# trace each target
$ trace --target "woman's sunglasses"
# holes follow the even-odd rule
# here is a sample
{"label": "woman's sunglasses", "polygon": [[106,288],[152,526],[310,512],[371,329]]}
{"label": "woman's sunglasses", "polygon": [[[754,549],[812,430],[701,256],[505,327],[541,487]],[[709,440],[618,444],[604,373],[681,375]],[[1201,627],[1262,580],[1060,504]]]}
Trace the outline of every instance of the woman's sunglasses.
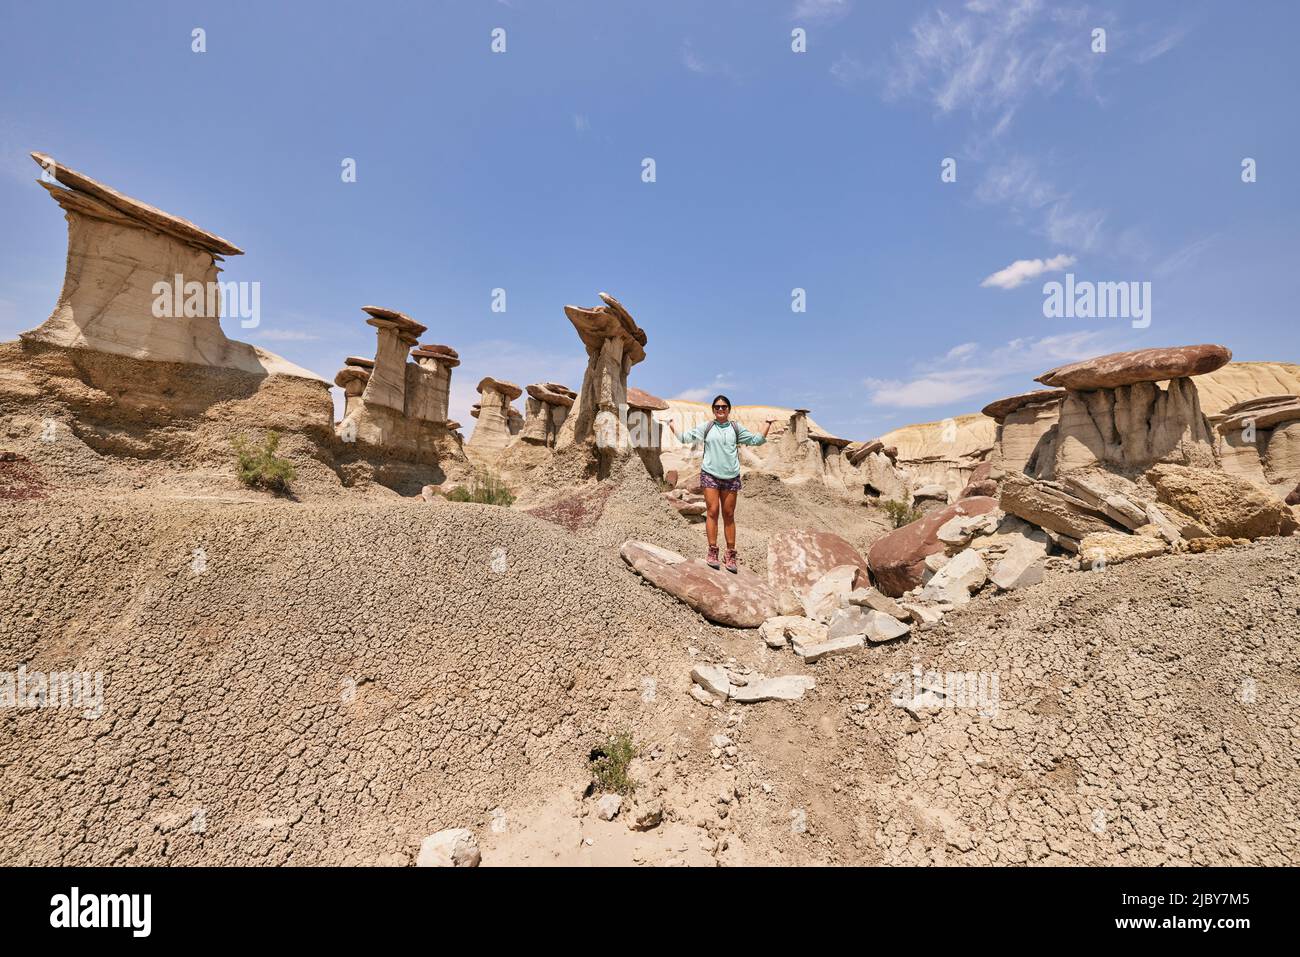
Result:
{"label": "woman's sunglasses", "polygon": [[716,411],[724,411],[729,409],[729,406],[723,405],[715,405],[711,408]]}

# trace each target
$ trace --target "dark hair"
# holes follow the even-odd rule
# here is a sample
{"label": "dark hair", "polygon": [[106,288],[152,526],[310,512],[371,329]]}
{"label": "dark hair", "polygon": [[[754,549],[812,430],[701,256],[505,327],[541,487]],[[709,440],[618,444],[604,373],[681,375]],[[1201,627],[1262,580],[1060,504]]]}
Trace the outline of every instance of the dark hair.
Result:
{"label": "dark hair", "polygon": [[721,400],[726,403],[729,410],[732,406],[731,400],[725,395],[720,395],[714,396],[714,398],[710,404],[711,406],[715,405]]}

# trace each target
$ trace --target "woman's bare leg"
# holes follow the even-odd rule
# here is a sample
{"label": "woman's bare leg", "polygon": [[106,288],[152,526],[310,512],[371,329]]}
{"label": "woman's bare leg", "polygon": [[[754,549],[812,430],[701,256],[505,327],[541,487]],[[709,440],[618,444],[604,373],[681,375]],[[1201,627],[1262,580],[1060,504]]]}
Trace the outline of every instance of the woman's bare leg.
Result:
{"label": "woman's bare leg", "polygon": [[702,490],[705,498],[707,512],[706,517],[706,534],[709,546],[716,547],[717,543],[718,524],[720,507],[720,493],[718,489],[706,487]]}
{"label": "woman's bare leg", "polygon": [[734,550],[736,546],[736,536],[735,511],[738,495],[737,491],[726,491],[721,493],[721,512],[725,525],[724,532],[728,549]]}

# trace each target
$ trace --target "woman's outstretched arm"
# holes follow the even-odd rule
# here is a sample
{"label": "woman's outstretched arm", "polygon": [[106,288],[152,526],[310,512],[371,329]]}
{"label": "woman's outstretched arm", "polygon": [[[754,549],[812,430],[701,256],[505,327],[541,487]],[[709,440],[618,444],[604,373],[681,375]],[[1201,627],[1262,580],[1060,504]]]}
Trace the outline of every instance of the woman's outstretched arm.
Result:
{"label": "woman's outstretched arm", "polygon": [[762,434],[753,433],[737,423],[738,432],[737,435],[737,440],[739,444],[754,446],[760,445],[765,443],[769,431],[774,420],[766,420],[765,428]]}

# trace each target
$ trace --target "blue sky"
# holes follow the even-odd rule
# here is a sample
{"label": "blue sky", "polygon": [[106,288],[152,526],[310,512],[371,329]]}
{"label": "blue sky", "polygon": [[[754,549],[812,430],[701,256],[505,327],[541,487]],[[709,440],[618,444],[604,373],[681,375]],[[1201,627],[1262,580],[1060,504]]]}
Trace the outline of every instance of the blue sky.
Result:
{"label": "blue sky", "polygon": [[[632,371],[632,383],[657,394],[809,407],[824,426],[853,439],[966,411],[1032,386],[1031,378],[1061,361],[1117,349],[1211,341],[1229,345],[1240,360],[1300,360],[1296,327],[1300,207],[1296,178],[1300,5],[1291,2],[949,3],[813,0],[627,3],[616,0],[334,4],[204,3],[21,4],[3,0],[0,29],[0,339],[38,325],[49,314],[61,285],[66,233],[61,213],[34,181],[33,149],[228,238],[247,252],[229,260],[224,278],[262,283],[261,327],[225,329],[331,378],[347,354],[373,354],[374,337],[358,307],[371,302],[408,312],[463,355],[453,383],[453,413],[465,419],[479,377],[578,384],[586,356],[561,306],[595,304],[599,289],[619,297],[648,332],[648,359]],[[1151,282],[1151,326],[1138,330],[1125,319],[1045,319],[1042,284],[1068,271],[1080,280]],[[984,283],[1019,260],[1070,265],[1038,275],[1024,265]],[[807,312],[791,312],[792,289],[806,290]],[[1257,182],[1241,182],[1244,157],[1257,161]],[[806,30],[807,53],[792,52],[792,29]],[[193,28],[206,30],[207,52],[191,51]],[[505,29],[506,52],[491,52],[491,30]],[[940,182],[944,158],[956,160],[956,182]],[[356,159],[357,182],[342,182],[343,159]],[[506,290],[506,312],[492,312],[492,289]],[[1094,28],[1106,29],[1106,53],[1092,52]],[[656,182],[641,181],[644,158],[655,159]]]}

